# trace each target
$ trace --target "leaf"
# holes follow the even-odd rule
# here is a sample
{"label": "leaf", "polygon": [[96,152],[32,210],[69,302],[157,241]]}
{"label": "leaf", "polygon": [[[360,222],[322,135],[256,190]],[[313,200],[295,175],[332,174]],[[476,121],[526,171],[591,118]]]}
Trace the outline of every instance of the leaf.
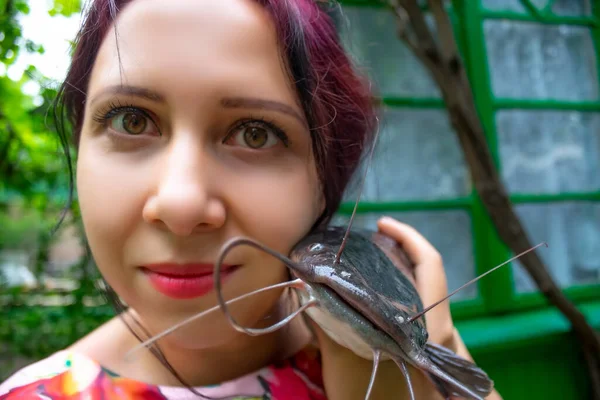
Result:
{"label": "leaf", "polygon": [[44,53],[44,49],[43,46],[39,45],[32,41],[28,39],[27,39],[25,43],[25,47],[28,52],[43,54]]}
{"label": "leaf", "polygon": [[71,16],[72,14],[77,13],[81,11],[81,0],[54,0],[53,8],[49,10],[49,15],[52,16],[61,15],[67,17]]}
{"label": "leaf", "polygon": [[30,10],[29,6],[26,0],[19,0],[14,2],[14,7],[21,13],[25,14],[29,14]]}

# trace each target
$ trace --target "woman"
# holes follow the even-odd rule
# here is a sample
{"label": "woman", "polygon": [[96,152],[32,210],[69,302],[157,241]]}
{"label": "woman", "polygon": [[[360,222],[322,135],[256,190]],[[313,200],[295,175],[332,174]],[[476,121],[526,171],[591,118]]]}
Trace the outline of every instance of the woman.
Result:
{"label": "woman", "polygon": [[[254,337],[235,332],[219,312],[189,324],[161,340],[152,351],[141,352],[131,361],[122,357],[151,332],[156,334],[189,316],[217,304],[210,275],[220,247],[232,236],[249,236],[284,254],[315,226],[327,223],[336,211],[345,188],[373,134],[375,116],[367,83],[356,73],[340,45],[331,20],[314,0],[133,0],[95,0],[78,36],[72,64],[63,88],[63,103],[72,123],[78,151],[77,190],[86,236],[97,266],[109,287],[128,307],[120,316],[106,323],[64,351],[18,372],[0,387],[0,394],[18,386],[13,394],[41,392],[51,398],[65,392],[103,393],[106,398],[123,390],[148,398],[198,398],[197,393],[214,398],[312,398],[347,399],[364,397],[372,364],[335,344],[315,325],[320,353],[310,350],[312,335],[301,319],[272,334]],[[289,279],[287,269],[267,254],[241,246],[227,256],[222,290],[227,299]],[[385,218],[378,227],[402,244],[415,262],[419,291],[426,305],[440,299],[447,291],[441,259],[429,243],[408,226]],[[280,291],[270,291],[230,307],[243,326],[264,327],[284,318],[291,306]],[[452,323],[448,307],[440,306],[427,316],[431,339],[469,357]],[[408,391],[397,367],[385,361],[381,366],[372,398],[398,398]],[[440,398],[435,389],[418,371],[411,371],[418,398]]]}

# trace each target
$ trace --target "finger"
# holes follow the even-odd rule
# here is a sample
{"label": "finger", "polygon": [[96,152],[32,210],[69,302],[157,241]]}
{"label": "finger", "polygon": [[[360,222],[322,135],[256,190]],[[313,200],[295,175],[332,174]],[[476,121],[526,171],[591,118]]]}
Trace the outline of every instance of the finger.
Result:
{"label": "finger", "polygon": [[386,234],[396,240],[404,249],[415,264],[422,264],[435,259],[440,258],[436,249],[415,229],[411,226],[389,217],[384,217],[378,220],[378,227],[381,232]]}

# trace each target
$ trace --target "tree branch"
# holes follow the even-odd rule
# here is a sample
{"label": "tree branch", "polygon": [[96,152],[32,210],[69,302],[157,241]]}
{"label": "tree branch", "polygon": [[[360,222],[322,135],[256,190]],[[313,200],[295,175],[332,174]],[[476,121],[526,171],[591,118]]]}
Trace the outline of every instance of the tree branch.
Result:
{"label": "tree branch", "polygon": [[403,8],[411,21],[415,35],[425,56],[435,61],[435,60],[439,59],[439,55],[437,51],[437,48],[434,37],[429,28],[417,0],[391,0],[391,6]]}

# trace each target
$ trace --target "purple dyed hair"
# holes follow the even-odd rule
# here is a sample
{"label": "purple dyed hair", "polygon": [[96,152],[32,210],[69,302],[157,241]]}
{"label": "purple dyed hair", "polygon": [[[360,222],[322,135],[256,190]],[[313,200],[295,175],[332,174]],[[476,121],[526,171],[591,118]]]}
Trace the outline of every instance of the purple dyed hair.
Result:
{"label": "purple dyed hair", "polygon": [[[375,110],[369,83],[353,66],[341,44],[333,20],[325,9],[328,2],[319,2],[315,0],[255,0],[267,9],[274,21],[284,63],[293,82],[309,125],[318,173],[326,204],[325,210],[314,226],[328,223],[338,208],[345,190],[360,162],[365,149],[371,144],[374,135],[375,121]],[[78,145],[84,114],[84,110],[90,73],[101,44],[118,13],[130,0],[93,0],[75,41],[75,49],[71,65],[65,80],[59,91],[59,103],[67,119],[72,125],[74,143]],[[65,147],[68,140],[63,133],[61,138]]]}

